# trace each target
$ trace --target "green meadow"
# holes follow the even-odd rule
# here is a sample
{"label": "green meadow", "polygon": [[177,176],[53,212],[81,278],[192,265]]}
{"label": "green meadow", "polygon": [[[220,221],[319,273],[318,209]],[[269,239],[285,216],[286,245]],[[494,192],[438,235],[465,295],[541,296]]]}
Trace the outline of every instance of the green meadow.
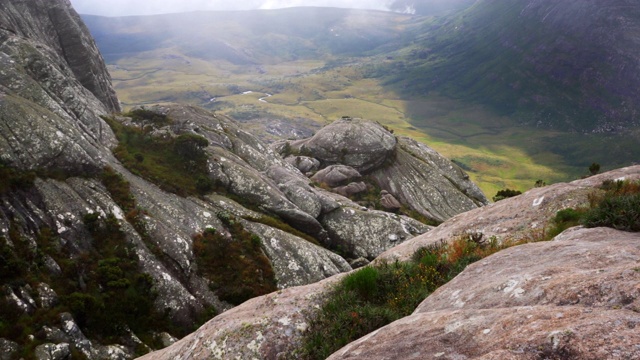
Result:
{"label": "green meadow", "polygon": [[[268,118],[291,119],[304,118],[321,125],[327,124],[345,115],[377,121],[393,129],[395,134],[414,138],[428,145],[463,167],[479,185],[489,198],[501,189],[508,188],[524,191],[532,187],[538,179],[548,184],[575,179],[588,173],[587,167],[593,162],[600,162],[606,170],[618,165],[607,160],[606,149],[610,146],[605,136],[573,134],[514,125],[512,119],[498,114],[482,105],[470,104],[443,96],[433,95],[414,100],[401,99],[397,94],[386,89],[378,79],[363,77],[362,69],[352,65],[325,70],[321,61],[297,61],[262,67],[260,72],[253,67],[211,62],[155,51],[151,53],[123,59],[109,66],[117,93],[125,108],[147,104],[185,102],[211,109],[247,122],[249,130],[260,131],[261,127],[251,125],[251,120]],[[619,142],[620,161],[628,160],[632,154],[625,155],[622,147],[625,142],[633,149],[633,136]]]}

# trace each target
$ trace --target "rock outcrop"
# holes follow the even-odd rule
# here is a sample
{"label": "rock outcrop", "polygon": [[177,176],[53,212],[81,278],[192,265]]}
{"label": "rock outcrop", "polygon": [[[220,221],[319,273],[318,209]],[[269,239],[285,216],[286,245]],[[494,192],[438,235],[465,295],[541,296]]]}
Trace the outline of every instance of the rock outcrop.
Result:
{"label": "rock outcrop", "polygon": [[[19,268],[2,274],[2,304],[25,314],[46,312],[59,321],[32,329],[39,334],[35,346],[40,357],[62,358],[78,350],[90,358],[131,358],[137,349],[149,349],[132,331],[121,329],[119,344],[104,345],[92,338],[93,332],[82,332],[88,320],[75,318],[79,308],[86,309],[96,299],[82,292],[97,285],[86,282],[100,267],[123,260],[118,258],[102,259],[96,249],[101,243],[91,231],[91,221],[116,227],[122,243],[114,247],[123,249],[136,263],[136,274],[146,274],[153,285],[153,308],[165,314],[172,323],[187,329],[209,308],[224,311],[233,306],[219,298],[199,266],[193,236],[213,227],[221,236],[231,239],[230,225],[220,218],[230,217],[251,235],[261,254],[265,255],[279,289],[308,284],[351,270],[346,258],[367,261],[397,244],[431,229],[409,217],[378,211],[371,211],[341,195],[316,187],[297,167],[313,172],[321,162],[310,157],[287,162],[256,138],[241,129],[232,119],[190,106],[174,105],[149,107],[146,111],[173,119],[173,123],[150,131],[149,137],[175,137],[185,134],[204,137],[209,145],[205,148],[207,177],[220,189],[198,196],[180,196],[162,189],[153,178],[144,178],[124,167],[111,153],[119,142],[104,117],[131,126],[133,119],[112,114],[120,110],[108,73],[89,33],[67,0],[19,0],[1,5],[0,16],[0,171],[21,175],[0,187],[0,248],[4,259],[27,255]],[[370,152],[387,159],[395,150],[395,137],[381,128],[373,129],[359,156],[348,156],[350,163],[366,171],[381,159],[364,156]],[[126,201],[134,201],[135,208],[126,208],[102,179],[106,166],[128,186]],[[25,344],[0,338],[0,346],[12,354]],[[72,312],[61,314],[61,303],[68,306],[72,294],[77,301]],[[22,286],[20,271],[31,273],[30,285]],[[342,250],[343,258],[325,247]],[[281,225],[262,220],[267,216]],[[59,281],[72,271],[72,278]],[[74,289],[70,295],[66,283]]]}
{"label": "rock outcrop", "polygon": [[[512,247],[471,265],[457,277],[427,298],[414,313],[352,343],[334,354],[331,358],[451,358],[514,359],[569,358],[602,359],[618,353],[622,359],[639,357],[637,326],[639,300],[637,264],[640,260],[640,235],[602,228],[588,229],[570,228],[552,241]],[[342,274],[315,284],[285,289],[276,294],[254,299],[216,318],[172,347],[147,355],[146,359],[255,357],[261,359],[277,359],[280,354],[291,356],[298,351],[301,337],[314,308]],[[520,196],[503,200],[495,204],[454,217],[428,233],[414,238],[383,254],[379,259],[405,260],[418,248],[443,240],[449,240],[469,229],[501,238],[512,232],[517,237],[543,227],[558,210],[583,204],[604,180],[640,179],[640,166],[634,166],[572,182],[533,189]]]}
{"label": "rock outcrop", "polygon": [[325,166],[336,164],[340,164],[352,167],[361,172],[367,172],[384,164],[393,154],[396,144],[396,140],[394,136],[380,125],[358,119],[344,117],[329,126],[323,128],[310,138],[293,142],[290,146],[305,153],[310,153]]}
{"label": "rock outcrop", "polygon": [[[488,201],[480,189],[473,183],[462,169],[427,146],[405,137],[395,137],[391,131],[377,123],[355,118],[344,117],[319,130],[313,137],[306,139],[274,144],[275,149],[289,158],[298,159],[289,153],[306,155],[299,160],[301,164],[315,158],[319,164],[319,170],[310,176],[311,180],[332,187],[336,193],[349,196],[365,191],[356,185],[362,176],[381,190],[388,192],[401,206],[386,206],[390,209],[399,209],[404,206],[435,222],[441,222],[457,214],[486,205]],[[305,170],[312,168],[305,165]],[[391,198],[387,197],[387,205]]]}
{"label": "rock outcrop", "polygon": [[465,271],[430,296],[409,316],[388,325],[350,344],[333,354],[329,359],[382,359],[391,358],[414,359],[436,358],[451,359],[606,359],[611,358],[632,359],[640,357],[640,333],[636,330],[640,320],[640,297],[638,264],[640,260],[640,235],[604,228],[586,229],[572,228],[558,236],[553,241],[519,246],[505,250],[469,266]]}

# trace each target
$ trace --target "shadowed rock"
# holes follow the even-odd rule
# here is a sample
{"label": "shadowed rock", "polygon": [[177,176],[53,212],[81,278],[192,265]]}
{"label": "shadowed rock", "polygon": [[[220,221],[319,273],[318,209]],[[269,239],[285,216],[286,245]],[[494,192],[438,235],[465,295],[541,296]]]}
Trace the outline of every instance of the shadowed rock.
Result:
{"label": "shadowed rock", "polygon": [[357,180],[361,178],[361,174],[357,170],[352,167],[344,165],[331,165],[315,173],[310,179],[319,183],[323,183],[331,187],[335,187],[339,186],[344,185],[352,181]]}

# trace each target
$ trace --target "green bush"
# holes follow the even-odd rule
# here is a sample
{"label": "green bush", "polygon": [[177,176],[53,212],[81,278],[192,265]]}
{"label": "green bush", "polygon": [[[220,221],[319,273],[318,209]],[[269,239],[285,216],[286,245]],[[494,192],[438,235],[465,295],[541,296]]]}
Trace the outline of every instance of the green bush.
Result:
{"label": "green bush", "polygon": [[594,208],[588,211],[585,216],[583,222],[586,227],[595,227],[604,226],[626,231],[640,232],[640,194],[628,195],[607,196]]}
{"label": "green bush", "polygon": [[474,238],[464,235],[449,243],[439,243],[417,250],[410,262],[381,263],[375,266],[368,266],[343,278],[328,294],[322,308],[308,316],[309,328],[303,339],[303,349],[301,354],[296,354],[297,358],[310,359],[324,359],[343,346],[389,323],[412,313],[420,302],[436,289],[454,277],[469,264],[511,245],[500,245],[494,240],[485,242],[479,241],[479,237]]}
{"label": "green bush", "polygon": [[522,192],[517,190],[507,189],[502,189],[504,190],[499,190],[496,194],[492,199],[495,202],[508,198],[516,196],[522,194]]}
{"label": "green bush", "polygon": [[602,226],[614,228],[619,230],[636,232],[640,231],[640,181],[631,182],[629,181],[604,181],[601,188],[606,192],[599,196],[592,196],[591,201],[591,207],[582,218],[582,224],[587,227],[595,227]]}
{"label": "green bush", "polygon": [[199,274],[210,280],[210,288],[217,294],[220,299],[236,305],[254,297],[262,295],[277,290],[277,285],[274,272],[270,262],[262,250],[262,245],[259,237],[245,230],[240,222],[228,213],[222,212],[217,215],[232,236],[228,237],[212,229],[207,229],[203,233],[195,235],[193,245]]}
{"label": "green bush", "polygon": [[174,141],[174,150],[178,155],[184,159],[189,160],[205,157],[206,155],[204,150],[209,144],[208,140],[202,136],[191,134],[180,134]]}
{"label": "green bush", "polygon": [[355,291],[358,295],[360,297],[364,299],[372,299],[376,295],[377,283],[380,274],[377,268],[368,266],[347,276],[343,281],[344,286],[346,291]]}
{"label": "green bush", "polygon": [[35,172],[27,171],[23,171],[12,167],[1,162],[0,163],[0,194],[3,194],[12,191],[31,188],[33,186],[36,176]]}

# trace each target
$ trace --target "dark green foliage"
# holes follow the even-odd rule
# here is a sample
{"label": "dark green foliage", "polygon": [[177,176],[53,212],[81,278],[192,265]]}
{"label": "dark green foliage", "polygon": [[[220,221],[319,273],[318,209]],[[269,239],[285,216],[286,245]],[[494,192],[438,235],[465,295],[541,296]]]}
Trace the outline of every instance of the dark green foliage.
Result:
{"label": "dark green foliage", "polygon": [[502,189],[504,190],[499,190],[496,194],[492,199],[495,202],[522,194],[521,191],[509,189]]}
{"label": "dark green foliage", "polygon": [[123,177],[110,167],[106,166],[101,175],[101,180],[103,184],[109,192],[112,198],[123,210],[128,211],[135,208],[135,200],[130,190],[130,185]]}
{"label": "dark green foliage", "polygon": [[205,156],[204,150],[209,144],[208,140],[201,136],[192,134],[180,134],[174,141],[174,151],[180,156],[184,159],[188,160],[192,160],[195,158],[200,158]]}
{"label": "dark green foliage", "polygon": [[36,176],[35,172],[26,171],[22,171],[12,167],[0,162],[0,194],[2,194],[20,189],[27,189],[32,187]]}
{"label": "dark green foliage", "polygon": [[571,227],[575,226],[580,225],[581,221],[585,214],[586,209],[577,209],[567,208],[557,212],[555,217],[551,220],[551,226],[548,231],[546,235],[547,239],[551,239],[561,233],[565,230]]}
{"label": "dark green foliage", "polygon": [[114,150],[114,154],[131,172],[144,178],[156,184],[164,190],[183,196],[203,194],[212,190],[214,185],[208,177],[207,160],[204,149],[208,145],[208,141],[203,137],[191,134],[183,134],[176,138],[168,137],[152,137],[143,129],[123,125],[119,122],[109,118],[104,118],[114,131],[119,141],[119,145]]}
{"label": "dark green foliage", "polygon": [[553,225],[550,230],[548,236],[551,238],[570,227],[582,224],[587,227],[610,227],[620,230],[636,232],[640,231],[640,182],[616,181],[606,181],[601,185],[604,193],[592,196],[590,208],[584,209],[565,209],[558,212],[552,221]]}
{"label": "dark green foliage", "polygon": [[420,250],[415,253],[412,261],[405,263],[383,263],[374,267],[366,267],[345,277],[327,296],[326,300],[319,311],[310,316],[309,328],[303,340],[303,349],[300,358],[309,359],[324,359],[343,346],[393,321],[410,314],[426,296],[461,272],[467,265],[501,249],[495,241],[482,242],[480,237],[474,238],[461,237],[450,244],[440,243]]}
{"label": "dark green foliage", "polygon": [[599,173],[600,169],[600,164],[596,163],[592,163],[589,167],[589,171],[591,175],[595,175]]}
{"label": "dark green foliage", "polygon": [[167,125],[171,124],[172,120],[166,115],[160,114],[156,112],[144,109],[135,109],[123,115],[131,117],[133,122],[140,124],[143,129],[146,125],[150,125],[149,128]]}
{"label": "dark green foliage", "polygon": [[269,260],[262,251],[260,237],[245,230],[240,222],[228,213],[220,213],[218,216],[232,236],[228,237],[212,229],[207,229],[201,234],[194,235],[194,251],[199,273],[210,280],[210,287],[218,295],[220,299],[237,305],[251,298],[277,290],[275,276]]}
{"label": "dark green foliage", "polygon": [[633,195],[607,196],[599,203],[597,207],[590,210],[585,216],[583,221],[585,226],[590,227],[595,227],[604,226],[614,228],[620,230],[636,232],[640,231],[640,194]]}
{"label": "dark green foliage", "polygon": [[140,272],[137,256],[127,241],[126,236],[121,230],[118,221],[112,214],[103,219],[90,213],[85,218],[85,223],[94,240],[94,248],[83,254],[76,260],[64,263],[63,270],[67,279],[79,279],[76,281],[68,282],[66,286],[68,295],[62,297],[62,303],[69,308],[79,325],[91,334],[103,338],[108,338],[121,335],[127,327],[136,332],[145,333],[157,327],[168,328],[164,315],[155,311],[153,305],[156,295],[154,291],[152,278],[147,274]]}

